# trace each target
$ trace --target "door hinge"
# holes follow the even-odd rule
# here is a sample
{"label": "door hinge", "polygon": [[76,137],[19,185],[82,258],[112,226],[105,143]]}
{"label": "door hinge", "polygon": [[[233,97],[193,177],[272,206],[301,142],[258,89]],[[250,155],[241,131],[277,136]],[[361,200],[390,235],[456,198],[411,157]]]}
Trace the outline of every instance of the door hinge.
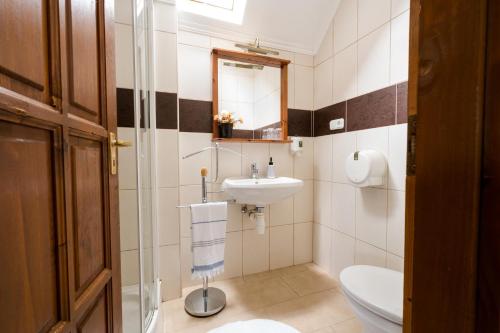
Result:
{"label": "door hinge", "polygon": [[414,176],[416,171],[416,142],[417,120],[417,114],[408,116],[408,122],[407,145],[407,176]]}

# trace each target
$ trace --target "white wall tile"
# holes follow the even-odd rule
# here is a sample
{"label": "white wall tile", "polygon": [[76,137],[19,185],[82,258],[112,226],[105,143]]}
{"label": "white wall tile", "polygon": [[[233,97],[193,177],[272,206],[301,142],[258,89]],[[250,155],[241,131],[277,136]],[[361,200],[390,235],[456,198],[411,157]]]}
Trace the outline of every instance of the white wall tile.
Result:
{"label": "white wall tile", "polygon": [[201,48],[187,45],[179,44],[178,47],[178,86],[179,98],[188,99],[208,101],[212,101],[212,78],[210,49]]}
{"label": "white wall tile", "polygon": [[157,136],[157,165],[158,187],[177,187],[179,183],[179,174],[178,167],[179,163],[178,146],[178,134],[177,130],[161,129],[156,130]]}
{"label": "white wall tile", "polygon": [[387,263],[386,267],[390,269],[395,270],[400,272],[404,272],[404,260],[402,257],[396,256],[390,253],[387,253]]}
{"label": "white wall tile", "polygon": [[315,181],[314,188],[314,222],[323,225],[331,227],[331,182]]}
{"label": "white wall tile", "polygon": [[[222,183],[225,178],[241,176],[241,156],[228,151],[221,150],[219,152],[219,174],[218,183]],[[226,148],[241,154],[241,143],[236,143],[220,142],[219,145],[222,148]],[[212,153],[212,163],[213,177],[215,177],[216,159],[216,154],[215,149]]]}
{"label": "white wall tile", "polygon": [[392,4],[391,15],[393,18],[399,15],[410,8],[410,0],[392,0]]}
{"label": "white wall tile", "polygon": [[294,64],[299,65],[312,67],[314,64],[314,57],[310,55],[295,53]]}
{"label": "white wall tile", "polygon": [[313,260],[315,264],[316,264],[324,270],[328,272],[330,271],[331,239],[331,230],[326,227],[316,223],[314,223],[313,228]]}
{"label": "white wall tile", "polygon": [[313,223],[300,223],[298,224],[294,224],[294,265],[297,265],[312,262],[313,224]]}
{"label": "white wall tile", "polygon": [[204,151],[204,152],[186,159],[182,159],[182,156],[192,153],[212,145],[211,141],[212,137],[212,133],[201,133],[179,132],[179,167],[180,185],[201,184],[201,177],[200,170],[204,167],[208,168],[208,179],[211,179],[213,172],[210,167],[211,165],[211,150]]}
{"label": "white wall tile", "polygon": [[161,287],[162,287],[161,293],[163,302],[165,301],[181,297],[181,285],[180,262],[180,250],[179,245],[172,245],[170,246],[160,246],[159,251],[160,262],[159,269],[159,276],[162,281]]}
{"label": "white wall tile", "polygon": [[405,192],[388,190],[388,213],[387,236],[387,251],[402,257],[404,256],[405,218]]}
{"label": "white wall tile", "polygon": [[283,226],[270,227],[270,269],[275,269],[294,265],[293,264],[293,249],[294,245],[293,232],[293,225],[283,225]]}
{"label": "white wall tile", "polygon": [[345,161],[350,154],[356,151],[356,132],[347,132],[333,135],[332,140],[332,180],[335,182],[346,183],[350,183],[346,177],[345,168]]}
{"label": "white wall tile", "polygon": [[265,234],[261,235],[256,232],[256,230],[243,230],[243,274],[246,275],[265,271],[269,270],[269,228],[266,227]]}
{"label": "white wall tile", "polygon": [[353,237],[355,237],[355,188],[348,184],[332,183],[332,198],[331,202],[332,226],[334,230],[337,230]]}
{"label": "white wall tile", "polygon": [[311,180],[306,180],[302,188],[294,197],[293,213],[294,213],[293,219],[294,223],[312,222],[314,217],[313,215],[314,207],[314,182]]}
{"label": "white wall tile", "polygon": [[355,239],[351,237],[340,232],[334,230],[332,233],[331,256],[330,274],[336,279],[339,280],[339,276],[341,271],[345,268],[349,266],[354,265],[355,259]]}
{"label": "white wall tile", "polygon": [[332,104],[332,100],[333,68],[333,58],[329,58],[319,65],[314,68],[314,109],[317,110],[329,105]]}
{"label": "white wall tile", "polygon": [[393,84],[408,80],[409,45],[409,10],[391,21],[391,36],[390,81]]}
{"label": "white wall tile", "polygon": [[115,25],[115,46],[116,86],[119,88],[124,88],[133,89],[134,85],[134,79],[133,68],[134,64],[133,55],[133,34],[131,26],[117,23]]}
{"label": "white wall tile", "polygon": [[382,249],[386,249],[387,221],[387,190],[374,188],[363,188],[361,189],[356,189],[356,238],[364,241]]}
{"label": "white wall tile", "polygon": [[177,11],[175,5],[154,1],[154,30],[156,30],[173,33],[177,33]]}
{"label": "white wall tile", "polygon": [[216,38],[212,37],[210,38],[211,48],[219,48],[229,50],[237,51],[241,51],[241,49],[235,46],[236,42],[231,40]]}
{"label": "white wall tile", "polygon": [[158,217],[157,217],[159,232],[159,242],[160,246],[166,245],[179,244],[180,240],[179,209],[175,207],[178,205],[178,188],[158,188]]}
{"label": "white wall tile", "polygon": [[183,30],[179,30],[178,33],[178,38],[179,44],[181,44],[199,47],[203,48],[210,49],[211,45],[210,37],[205,35],[194,33],[188,32]]}
{"label": "white wall tile", "polygon": [[312,67],[303,66],[296,64],[294,67],[294,77],[295,89],[294,108],[299,109],[308,110],[312,110],[314,106],[314,94],[313,90],[314,86],[314,79],[313,77],[314,71]]}
{"label": "white wall tile", "polygon": [[362,241],[357,240],[355,247],[355,265],[372,265],[382,267],[386,267],[386,252],[383,250],[366,243]]}
{"label": "white wall tile", "polygon": [[139,259],[138,250],[132,250],[128,251],[124,251],[120,252],[121,262],[121,280],[122,286],[134,285],[139,283]]}
{"label": "white wall tile", "polygon": [[379,27],[390,20],[391,12],[391,0],[358,0],[358,39],[366,35]]}
{"label": "white wall tile", "polygon": [[259,176],[264,178],[267,174],[267,167],[269,160],[269,156],[270,148],[268,143],[242,143],[242,154],[247,157],[242,159],[242,167],[241,174],[244,176],[249,176],[251,172],[251,163],[256,161],[259,172]]}
{"label": "white wall tile", "polygon": [[358,41],[358,95],[362,95],[372,91],[380,89],[389,85],[390,79],[390,24],[388,23]]}
{"label": "white wall tile", "polygon": [[[270,158],[272,156],[275,167],[276,177],[293,177],[293,156],[290,151],[290,144],[270,144]],[[267,171],[267,165],[266,167],[266,173]]]}
{"label": "white wall tile", "polygon": [[[201,189],[201,185],[191,185],[187,186],[179,186],[179,205],[187,205],[195,203],[201,203],[202,199]],[[180,233],[181,237],[191,237],[191,217],[189,209],[180,209]]]}
{"label": "white wall tile", "polygon": [[358,10],[357,5],[357,0],[344,0],[340,2],[340,3],[336,12],[333,25],[334,25],[334,53],[337,53],[342,50],[349,45],[353,43],[357,40],[357,14]]}
{"label": "white wall tile", "polygon": [[120,251],[138,249],[138,230],[137,201],[137,195],[136,190],[119,190],[119,205],[120,227]]}
{"label": "white wall tile", "polygon": [[357,45],[354,44],[335,55],[334,59],[333,76],[333,103],[337,103],[355,97],[357,93],[357,76],[356,72],[357,62]]}
{"label": "white wall tile", "polygon": [[122,140],[129,141],[133,143],[133,147],[126,147],[119,150],[118,155],[118,165],[119,187],[121,189],[135,189],[137,185],[136,180],[137,174],[135,152],[136,154],[135,145],[135,129],[133,128],[118,127],[117,132],[117,136]]}
{"label": "white wall tile", "polygon": [[282,225],[293,224],[293,219],[294,203],[293,196],[275,203],[270,205],[270,221],[269,226],[277,226]]}
{"label": "white wall tile", "polygon": [[126,0],[115,0],[114,3],[114,22],[125,24],[132,25],[132,1]]}
{"label": "white wall tile", "polygon": [[242,276],[242,231],[236,232],[230,232],[226,233],[225,253],[224,260],[224,273],[217,278],[220,279],[227,279]]}
{"label": "white wall tile", "polygon": [[330,181],[332,176],[332,135],[328,135],[314,138],[314,179],[317,180]]}
{"label": "white wall tile", "polygon": [[301,155],[294,155],[294,177],[304,180],[314,178],[314,140],[316,140],[312,137],[302,137],[303,145],[303,149]]}
{"label": "white wall tile", "polygon": [[327,59],[331,57],[333,53],[333,26],[331,23],[330,25],[324,36],[320,46],[317,52],[314,56],[314,65],[317,65],[323,62]]}
{"label": "white wall tile", "polygon": [[389,127],[389,143],[388,166],[388,188],[405,191],[406,173],[406,162],[407,140],[407,124],[402,124]]}
{"label": "white wall tile", "polygon": [[177,47],[176,36],[175,34],[159,31],[154,31],[155,47],[155,89],[158,91],[176,93],[177,91]]}

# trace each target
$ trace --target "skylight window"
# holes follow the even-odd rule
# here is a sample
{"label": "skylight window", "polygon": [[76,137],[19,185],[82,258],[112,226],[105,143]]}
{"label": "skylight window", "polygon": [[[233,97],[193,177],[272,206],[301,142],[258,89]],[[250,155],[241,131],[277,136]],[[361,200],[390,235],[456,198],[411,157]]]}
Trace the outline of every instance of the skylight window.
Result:
{"label": "skylight window", "polygon": [[236,24],[241,25],[243,20],[247,0],[178,0],[178,6],[179,10],[207,17],[214,19]]}

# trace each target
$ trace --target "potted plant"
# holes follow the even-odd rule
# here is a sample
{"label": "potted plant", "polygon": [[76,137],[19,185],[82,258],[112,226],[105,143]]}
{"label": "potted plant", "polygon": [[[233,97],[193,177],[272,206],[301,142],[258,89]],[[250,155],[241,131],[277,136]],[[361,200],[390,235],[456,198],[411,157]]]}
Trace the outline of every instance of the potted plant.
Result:
{"label": "potted plant", "polygon": [[243,123],[243,119],[240,117],[241,118],[236,118],[232,112],[227,112],[229,111],[222,110],[221,113],[214,116],[214,120],[217,121],[219,129],[219,137],[222,138],[231,138],[234,124],[239,123]]}

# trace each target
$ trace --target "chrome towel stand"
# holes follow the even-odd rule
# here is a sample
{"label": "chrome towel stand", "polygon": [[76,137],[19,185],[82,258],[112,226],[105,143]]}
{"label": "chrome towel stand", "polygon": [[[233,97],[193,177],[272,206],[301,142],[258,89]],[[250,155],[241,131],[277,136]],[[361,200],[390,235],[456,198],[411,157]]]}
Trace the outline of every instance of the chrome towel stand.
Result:
{"label": "chrome towel stand", "polygon": [[[226,295],[222,290],[212,287],[208,287],[208,277],[204,276],[203,279],[203,284],[202,288],[196,289],[186,296],[184,307],[187,313],[195,317],[206,317],[214,315],[223,310],[226,304]],[[206,180],[208,172],[207,168],[201,168],[202,188],[202,203],[207,203],[208,201],[207,192],[208,194]],[[185,205],[176,207],[180,208],[187,208],[191,205]],[[195,155],[194,153],[189,156]]]}

